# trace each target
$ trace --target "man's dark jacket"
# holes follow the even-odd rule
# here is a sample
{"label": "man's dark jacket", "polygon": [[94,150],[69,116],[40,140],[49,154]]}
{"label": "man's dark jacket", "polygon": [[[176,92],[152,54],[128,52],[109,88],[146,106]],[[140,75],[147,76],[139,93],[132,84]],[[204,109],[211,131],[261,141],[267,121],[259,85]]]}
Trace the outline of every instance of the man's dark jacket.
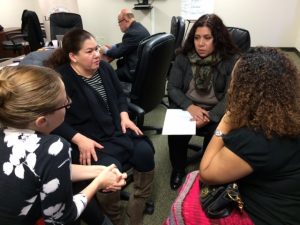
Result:
{"label": "man's dark jacket", "polygon": [[118,63],[118,68],[115,73],[117,73],[119,78],[121,78],[125,77],[129,80],[122,80],[129,82],[129,81],[133,82],[133,74],[129,71],[134,71],[136,67],[137,63],[137,49],[140,42],[142,40],[151,35],[148,31],[141,23],[134,21],[130,26],[126,32],[124,34],[122,38],[122,42],[117,44],[116,47],[111,49],[107,51],[106,55],[112,58],[116,58],[118,59],[122,58],[120,62],[120,59]]}

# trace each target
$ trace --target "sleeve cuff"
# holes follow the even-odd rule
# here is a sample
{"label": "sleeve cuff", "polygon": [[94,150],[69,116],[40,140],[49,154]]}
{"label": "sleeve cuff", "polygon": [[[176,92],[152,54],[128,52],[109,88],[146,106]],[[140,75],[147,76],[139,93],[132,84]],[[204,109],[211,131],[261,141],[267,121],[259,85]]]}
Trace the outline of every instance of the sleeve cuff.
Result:
{"label": "sleeve cuff", "polygon": [[77,210],[77,214],[76,219],[80,216],[86,207],[88,202],[87,197],[82,193],[80,193],[74,196],[73,197],[73,202],[75,203]]}

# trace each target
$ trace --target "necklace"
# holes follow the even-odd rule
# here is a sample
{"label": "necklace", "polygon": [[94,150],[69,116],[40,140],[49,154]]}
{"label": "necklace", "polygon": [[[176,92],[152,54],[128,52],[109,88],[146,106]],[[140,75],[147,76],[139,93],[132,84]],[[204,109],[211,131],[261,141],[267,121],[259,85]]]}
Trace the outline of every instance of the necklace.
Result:
{"label": "necklace", "polygon": [[92,78],[94,74],[90,75],[91,74],[81,73],[80,70],[77,69],[75,65],[71,64],[70,64],[72,68],[76,73],[77,75],[82,76],[88,79]]}

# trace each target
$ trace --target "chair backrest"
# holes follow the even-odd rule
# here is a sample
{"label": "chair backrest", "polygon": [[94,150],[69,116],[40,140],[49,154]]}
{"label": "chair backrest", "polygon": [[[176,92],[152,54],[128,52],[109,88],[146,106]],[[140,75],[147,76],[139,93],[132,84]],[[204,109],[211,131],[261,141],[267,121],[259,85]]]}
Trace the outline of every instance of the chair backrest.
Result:
{"label": "chair backrest", "polygon": [[133,83],[130,95],[131,102],[139,106],[144,109],[146,113],[150,111],[159,105],[165,93],[166,76],[168,71],[173,54],[174,50],[175,39],[173,35],[164,33],[159,33],[150,36],[140,42],[138,48],[138,61],[135,73],[135,79]]}
{"label": "chair backrest", "polygon": [[170,33],[174,35],[175,39],[175,49],[176,49],[181,46],[182,41],[183,41],[185,30],[185,21],[183,17],[179,16],[173,16],[171,20],[171,28]]}
{"label": "chair backrest", "polygon": [[233,27],[227,27],[228,30],[231,35],[233,41],[242,52],[244,52],[248,50],[250,48],[251,44],[251,40],[249,31],[241,28]]}
{"label": "chair backrest", "polygon": [[50,26],[51,40],[55,40],[56,39],[56,35],[64,35],[65,33],[73,28],[77,27],[78,28],[83,28],[82,20],[80,15],[79,14],[63,12],[58,12],[60,13],[54,13],[50,15]]}
{"label": "chair backrest", "polygon": [[23,35],[27,36],[26,40],[27,40],[30,46],[30,50],[33,51],[34,51],[44,46],[44,42],[43,35],[38,16],[37,15],[34,11],[26,10],[24,10],[22,14],[22,19],[21,17],[22,22],[21,29]]}

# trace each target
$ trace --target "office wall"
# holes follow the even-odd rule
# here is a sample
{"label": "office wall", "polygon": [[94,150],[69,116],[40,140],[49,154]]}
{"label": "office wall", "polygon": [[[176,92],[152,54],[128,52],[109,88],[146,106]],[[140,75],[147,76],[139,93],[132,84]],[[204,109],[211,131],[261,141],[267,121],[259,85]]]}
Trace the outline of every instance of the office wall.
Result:
{"label": "office wall", "polygon": [[26,9],[34,11],[38,11],[39,10],[39,6],[37,1],[35,0],[0,0],[0,24],[4,27],[20,27],[21,25],[21,18],[23,10]]}
{"label": "office wall", "polygon": [[296,19],[297,22],[298,20],[298,24],[295,28],[298,32],[296,37],[296,41],[295,46],[297,49],[299,53],[300,51],[300,1],[298,1],[298,5],[297,8],[298,10],[297,15],[298,15]]}
{"label": "office wall", "polygon": [[221,16],[227,25],[244,27],[250,31],[252,40],[252,46],[263,45],[271,46],[290,47],[295,46],[296,41],[298,34],[298,27],[300,26],[299,13],[299,0],[288,0],[284,1],[276,0],[234,0],[216,0],[215,8],[215,12]]}
{"label": "office wall", "polygon": [[[252,40],[252,46],[257,46],[261,45],[279,47],[295,47],[300,50],[300,0],[288,0],[284,1],[276,0],[225,0],[215,0],[215,8],[214,12],[220,16],[228,26],[236,26],[248,29],[250,31]],[[84,15],[84,26],[96,35],[100,42],[110,43],[114,43],[120,40],[122,33],[118,30],[117,15],[120,9],[125,7],[132,8],[137,1],[133,0],[78,0],[80,14]],[[150,33],[154,33],[164,31],[169,33],[170,27],[170,20],[173,15],[180,15],[180,0],[153,0],[153,9],[149,11],[134,10],[137,20],[140,21],[149,29]]]}
{"label": "office wall", "polygon": [[[117,16],[122,8],[132,8],[137,1],[135,0],[78,0],[79,10],[81,15],[85,15],[83,18],[83,24],[85,28],[93,33],[100,42],[109,43],[115,43],[121,41],[122,34],[119,28],[117,21]],[[179,15],[180,7],[179,0],[154,0],[153,3],[153,10],[133,10],[137,21],[138,21],[145,25],[148,29],[150,33],[165,32],[169,32],[170,28],[170,20],[173,15]]]}
{"label": "office wall", "polygon": [[[295,47],[300,51],[300,0],[287,0],[283,1],[279,0],[215,0],[215,13],[219,14],[227,26],[239,26],[249,30],[252,38],[252,46],[263,45],[279,47]],[[122,33],[120,32],[117,21],[117,15],[121,8],[132,8],[138,0],[77,0],[79,12],[82,16],[84,28],[88,30],[94,34],[99,42],[104,43],[115,43],[121,40]],[[180,15],[180,0],[148,0],[153,3],[153,10],[134,10],[135,15],[137,20],[141,22],[149,29],[150,33],[163,32],[169,32],[170,28],[170,20],[173,15]],[[28,9],[36,11],[41,21],[43,21],[43,14],[39,4],[42,0],[0,0],[0,24],[5,27],[20,26],[21,22],[21,16],[23,9]]]}

